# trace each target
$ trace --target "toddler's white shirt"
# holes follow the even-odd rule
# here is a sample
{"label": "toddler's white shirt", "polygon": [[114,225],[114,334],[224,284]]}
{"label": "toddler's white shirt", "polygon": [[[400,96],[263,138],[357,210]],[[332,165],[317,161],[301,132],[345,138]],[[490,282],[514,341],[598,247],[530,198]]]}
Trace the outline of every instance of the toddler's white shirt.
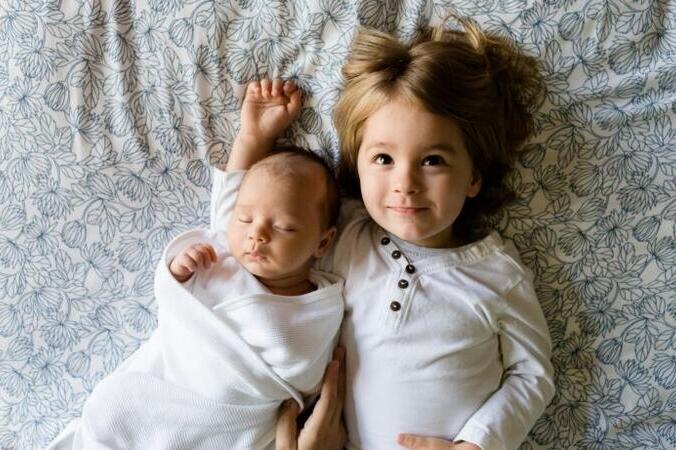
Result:
{"label": "toddler's white shirt", "polygon": [[370,219],[361,202],[347,201],[341,209],[340,235],[332,251],[320,261],[320,267],[345,279],[345,311],[341,340],[346,349],[347,386],[345,407],[350,449],[373,450],[401,449],[396,443],[396,435],[403,432],[474,443],[486,450],[517,449],[554,394],[549,331],[533,287],[531,274],[520,262],[516,249],[503,241],[497,233],[464,247],[448,250],[439,255],[411,263],[382,228]]}

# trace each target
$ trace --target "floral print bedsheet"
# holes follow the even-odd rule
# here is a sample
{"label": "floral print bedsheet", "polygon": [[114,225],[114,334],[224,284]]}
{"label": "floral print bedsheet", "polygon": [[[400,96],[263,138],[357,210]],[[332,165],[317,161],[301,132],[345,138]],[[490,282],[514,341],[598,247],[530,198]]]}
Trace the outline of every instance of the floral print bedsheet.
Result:
{"label": "floral print bedsheet", "polygon": [[546,89],[537,117],[538,132],[519,160],[519,172],[512,178],[521,200],[495,223],[503,234],[514,241],[536,276],[537,289],[553,338],[558,393],[521,448],[526,449],[676,449],[676,229],[676,6],[672,0],[361,0],[147,0],[1,0],[0,5],[0,448],[16,450],[43,448],[79,411],[94,385],[146,340],[157,323],[152,288],[153,270],[167,241],[181,231],[207,223],[211,164],[224,161],[238,125],[238,110],[245,82],[260,76],[294,77],[309,98],[287,138],[332,158],[338,150],[329,115],[342,85],[339,70],[359,23],[389,31],[411,40],[426,23],[437,23],[452,10],[473,18],[488,30],[508,35],[540,60]]}

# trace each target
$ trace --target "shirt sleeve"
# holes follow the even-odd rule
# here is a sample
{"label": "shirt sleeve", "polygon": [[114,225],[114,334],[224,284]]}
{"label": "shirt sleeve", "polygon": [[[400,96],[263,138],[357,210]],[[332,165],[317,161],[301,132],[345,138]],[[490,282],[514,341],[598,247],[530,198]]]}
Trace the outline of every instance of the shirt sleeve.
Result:
{"label": "shirt sleeve", "polygon": [[211,195],[210,214],[210,227],[212,231],[222,231],[227,228],[231,214],[235,204],[238,191],[246,171],[224,171],[214,168],[213,173],[213,182]]}
{"label": "shirt sleeve", "polygon": [[498,315],[499,339],[504,370],[501,386],[479,409],[464,426],[456,437],[456,441],[467,441],[479,446],[484,450],[516,450],[554,396],[553,369],[551,362],[551,342],[547,325],[536,295],[532,282],[528,279],[523,279],[508,294]]}

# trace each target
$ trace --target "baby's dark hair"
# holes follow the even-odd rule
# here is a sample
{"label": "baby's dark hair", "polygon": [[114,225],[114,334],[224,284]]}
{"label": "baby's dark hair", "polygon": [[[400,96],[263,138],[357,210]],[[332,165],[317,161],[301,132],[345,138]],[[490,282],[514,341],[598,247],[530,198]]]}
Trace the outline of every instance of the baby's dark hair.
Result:
{"label": "baby's dark hair", "polygon": [[324,176],[326,200],[323,204],[322,219],[322,228],[326,229],[336,225],[340,206],[340,200],[338,184],[331,168],[323,158],[314,152],[295,146],[276,146],[267,156],[252,166],[251,170],[258,168],[264,168],[277,175],[288,176],[292,177],[301,175],[299,167],[293,163],[299,161],[313,163],[319,166]]}
{"label": "baby's dark hair", "polygon": [[513,166],[517,153],[534,130],[531,108],[535,106],[541,85],[536,60],[520,52],[513,43],[502,37],[485,34],[478,26],[466,19],[455,17],[464,30],[451,30],[440,27],[425,31],[419,39],[407,45],[390,35],[376,30],[360,29],[353,42],[352,52],[342,70],[346,84],[334,110],[333,119],[339,137],[342,161],[340,180],[348,194],[360,197],[357,167],[357,155],[362,141],[365,122],[375,111],[395,98],[402,98],[419,105],[424,109],[455,121],[459,126],[475,170],[481,177],[481,190],[476,197],[467,199],[459,216],[453,225],[453,234],[466,242],[485,236],[489,230],[489,217],[515,197],[506,179]]}

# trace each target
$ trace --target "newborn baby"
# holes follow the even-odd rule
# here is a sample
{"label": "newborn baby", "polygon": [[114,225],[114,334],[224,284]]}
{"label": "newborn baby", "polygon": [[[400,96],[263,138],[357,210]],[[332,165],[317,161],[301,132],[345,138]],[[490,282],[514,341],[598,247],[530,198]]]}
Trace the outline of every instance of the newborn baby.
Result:
{"label": "newborn baby", "polygon": [[235,140],[226,171],[214,170],[210,230],[191,230],[175,238],[166,249],[156,272],[155,293],[159,305],[158,328],[148,342],[97,385],[85,404],[81,418],[71,423],[52,443],[49,449],[273,449],[277,412],[281,402],[292,397],[302,406],[305,398],[317,392],[326,366],[330,361],[343,314],[342,279],[311,268],[313,261],[327,251],[335,234],[335,224],[338,208],[338,189],[329,167],[315,154],[294,148],[281,149],[253,166],[248,172],[238,170],[239,157],[248,153],[247,146],[255,146],[268,153],[277,135],[287,127],[300,108],[299,92],[291,85],[263,81],[250,84],[243,107],[241,132]]}

